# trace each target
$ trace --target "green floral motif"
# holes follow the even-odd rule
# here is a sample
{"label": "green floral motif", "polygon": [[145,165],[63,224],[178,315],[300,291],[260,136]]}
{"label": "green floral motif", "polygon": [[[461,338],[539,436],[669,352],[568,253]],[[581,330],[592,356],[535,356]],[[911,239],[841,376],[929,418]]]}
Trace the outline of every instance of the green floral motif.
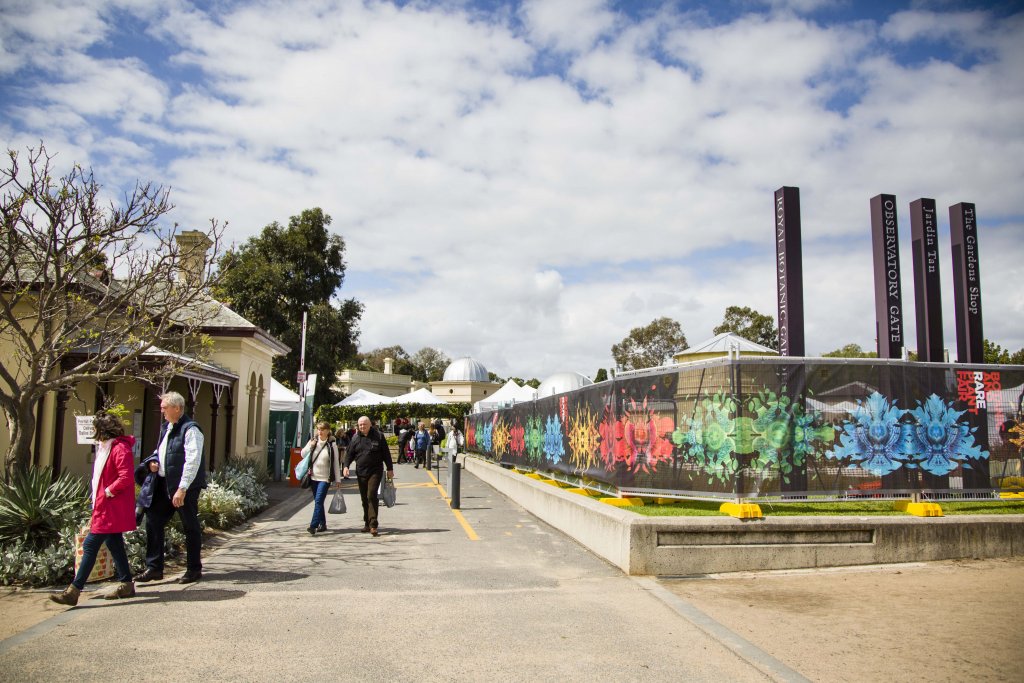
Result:
{"label": "green floral motif", "polygon": [[716,479],[724,483],[731,481],[738,467],[738,460],[732,455],[737,447],[735,437],[737,429],[737,421],[735,417],[737,404],[733,396],[723,393],[717,393],[710,397],[700,400],[695,407],[692,417],[685,417],[680,420],[680,426],[671,436],[672,442],[687,453],[689,459],[709,476],[708,483],[712,483]]}
{"label": "green floral motif", "polygon": [[786,394],[780,395],[766,388],[748,402],[748,409],[756,415],[753,422],[753,429],[756,434],[752,444],[757,456],[751,463],[751,467],[758,468],[777,467],[784,481],[789,482],[789,476],[794,470],[805,466],[808,457],[832,442],[836,428],[823,422],[822,415],[813,409],[808,413],[800,403],[793,402]]}
{"label": "green floral motif", "polygon": [[532,416],[527,418],[527,422],[525,432],[525,438],[528,458],[532,461],[539,462],[543,459],[544,449],[544,442],[545,432],[542,420],[539,416]]}

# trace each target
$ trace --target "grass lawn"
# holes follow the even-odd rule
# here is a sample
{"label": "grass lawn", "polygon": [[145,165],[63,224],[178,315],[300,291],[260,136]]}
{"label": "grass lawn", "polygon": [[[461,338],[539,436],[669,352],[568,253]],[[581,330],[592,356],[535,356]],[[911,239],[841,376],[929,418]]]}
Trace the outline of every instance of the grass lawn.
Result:
{"label": "grass lawn", "polygon": [[[855,516],[880,515],[908,516],[904,513],[893,509],[893,501],[846,501],[844,502],[803,502],[760,504],[762,512],[765,516],[824,516],[847,515]],[[672,505],[651,505],[623,508],[643,515],[654,516],[728,516],[719,512],[720,502],[708,501],[683,501]],[[971,501],[939,503],[944,515],[948,516],[961,514],[1024,514],[1024,499],[987,502]]]}

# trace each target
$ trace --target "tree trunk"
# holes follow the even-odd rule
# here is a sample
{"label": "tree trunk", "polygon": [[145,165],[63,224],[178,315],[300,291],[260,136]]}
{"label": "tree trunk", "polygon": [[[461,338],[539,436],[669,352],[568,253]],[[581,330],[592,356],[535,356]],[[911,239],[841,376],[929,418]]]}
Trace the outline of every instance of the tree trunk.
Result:
{"label": "tree trunk", "polygon": [[15,404],[13,408],[4,405],[4,414],[6,419],[11,440],[5,458],[4,476],[6,481],[10,481],[15,471],[27,469],[30,463],[31,455],[31,444],[36,424],[36,417],[33,410],[33,402],[27,400]]}

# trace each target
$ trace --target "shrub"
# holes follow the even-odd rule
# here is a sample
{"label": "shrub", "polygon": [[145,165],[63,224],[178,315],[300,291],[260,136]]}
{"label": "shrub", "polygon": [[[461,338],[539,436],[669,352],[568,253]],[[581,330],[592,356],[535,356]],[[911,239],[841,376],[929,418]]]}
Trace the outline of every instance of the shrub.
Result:
{"label": "shrub", "polygon": [[52,470],[48,467],[31,467],[17,472],[10,481],[0,485],[0,545],[17,545],[21,547],[41,549],[52,545],[58,541],[64,528],[80,522],[84,515],[87,520],[90,507],[86,485],[79,477],[63,472],[56,481],[52,481]]}
{"label": "shrub", "polygon": [[200,495],[198,503],[200,520],[203,525],[217,529],[227,529],[239,523],[245,519],[242,496],[215,482],[210,482]]}
{"label": "shrub", "polygon": [[238,494],[241,500],[241,508],[245,518],[250,517],[266,508],[269,501],[263,481],[267,477],[265,469],[257,466],[250,461],[230,461],[212,476],[213,482],[234,493]]}

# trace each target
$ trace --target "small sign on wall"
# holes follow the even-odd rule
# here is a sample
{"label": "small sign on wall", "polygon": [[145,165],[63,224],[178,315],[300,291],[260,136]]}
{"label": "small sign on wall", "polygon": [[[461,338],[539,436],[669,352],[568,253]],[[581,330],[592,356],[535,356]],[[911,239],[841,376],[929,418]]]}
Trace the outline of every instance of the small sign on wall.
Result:
{"label": "small sign on wall", "polygon": [[94,445],[95,439],[94,417],[91,415],[75,415],[76,425],[76,429],[77,443],[84,445]]}

